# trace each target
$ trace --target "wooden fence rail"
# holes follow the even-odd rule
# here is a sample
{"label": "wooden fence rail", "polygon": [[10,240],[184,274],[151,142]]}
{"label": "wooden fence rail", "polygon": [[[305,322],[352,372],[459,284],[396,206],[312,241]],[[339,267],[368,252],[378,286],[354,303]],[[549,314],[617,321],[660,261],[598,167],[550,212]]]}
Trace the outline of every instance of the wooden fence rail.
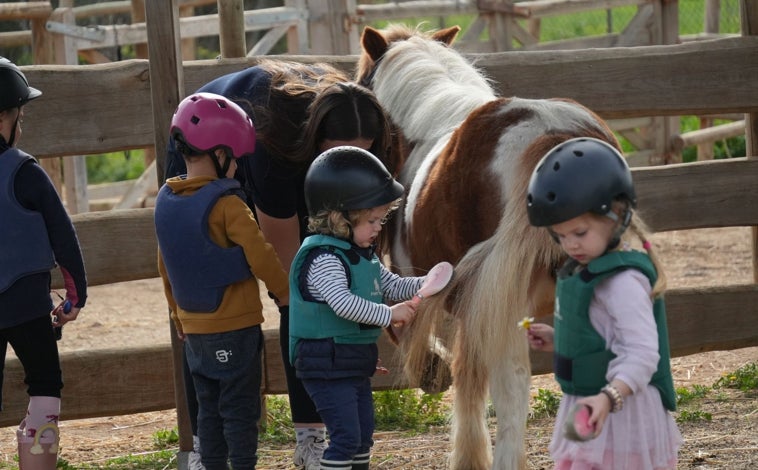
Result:
{"label": "wooden fence rail", "polygon": [[[63,396],[64,406],[61,419],[74,419],[120,415],[175,408],[171,347],[167,344],[162,346],[73,352],[62,354],[61,359],[65,382]],[[754,317],[745,313],[745,305],[758,305],[758,284],[706,289],[675,289],[667,293],[667,310],[672,357],[716,350],[725,350],[758,345],[758,331]],[[23,371],[17,359],[7,359],[5,368],[4,409],[0,414],[0,426],[16,425],[26,410],[28,399],[23,381]],[[265,329],[263,394],[283,394],[287,392],[280,354],[278,329]],[[373,377],[372,384],[374,391],[406,387],[396,348],[390,343],[385,335],[380,338],[379,349],[384,365],[391,371],[389,375]],[[532,353],[532,374],[543,374],[552,371],[552,358],[548,353]]]}
{"label": "wooden fence rail", "polygon": [[[531,98],[564,97],[576,99],[606,118],[627,118],[660,115],[747,113],[758,110],[758,62],[747,58],[758,57],[758,37],[741,37],[678,45],[568,51],[521,51],[467,55],[495,82],[501,95]],[[154,139],[151,115],[150,80],[147,60],[134,59],[116,63],[79,66],[38,65],[21,67],[30,82],[43,91],[43,96],[25,109],[26,121],[24,142],[27,151],[40,158],[68,155],[101,153],[153,146]],[[185,92],[190,93],[213,78],[254,65],[257,59],[244,58],[184,62]],[[325,60],[352,73],[356,62],[356,56],[282,56],[278,58],[309,63]]]}
{"label": "wooden fence rail", "polygon": [[[758,225],[758,184],[758,159],[737,159],[632,169],[639,196],[639,207],[653,230],[660,231],[705,227]],[[87,351],[62,354],[62,364],[66,381],[64,419],[126,414],[174,407],[171,349],[168,344],[160,347],[140,349]],[[750,306],[758,305],[758,285],[737,285],[698,289],[675,289],[666,294],[672,353],[674,357],[712,350],[723,350],[758,345],[758,326]],[[153,209],[147,208],[100,213],[79,214],[73,217],[83,247],[90,283],[95,285],[157,276],[156,259],[157,244],[154,233]],[[17,359],[7,359],[4,393],[5,410],[0,413],[0,426],[15,424],[27,403],[22,371]],[[263,392],[269,394],[285,393],[286,389],[281,363],[278,329],[265,329]],[[372,383],[377,390],[405,384],[393,347],[384,336],[380,344],[381,357],[392,372],[389,376],[377,376]],[[549,372],[551,366],[550,355],[533,353],[533,374]],[[53,282],[55,288],[61,287],[62,280],[56,276]],[[145,312],[146,315],[160,315],[166,312]]]}

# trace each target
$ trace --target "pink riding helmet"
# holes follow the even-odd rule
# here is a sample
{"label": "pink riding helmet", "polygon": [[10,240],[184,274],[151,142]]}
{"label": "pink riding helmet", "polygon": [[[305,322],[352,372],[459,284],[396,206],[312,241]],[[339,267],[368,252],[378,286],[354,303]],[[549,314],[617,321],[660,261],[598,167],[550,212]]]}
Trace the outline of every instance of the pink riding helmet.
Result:
{"label": "pink riding helmet", "polygon": [[202,92],[193,94],[185,98],[178,106],[172,119],[170,132],[173,137],[181,141],[198,153],[209,153],[216,148],[224,147],[230,150],[233,158],[237,159],[253,153],[255,149],[256,137],[255,128],[251,119],[243,109],[223,96],[211,93]]}

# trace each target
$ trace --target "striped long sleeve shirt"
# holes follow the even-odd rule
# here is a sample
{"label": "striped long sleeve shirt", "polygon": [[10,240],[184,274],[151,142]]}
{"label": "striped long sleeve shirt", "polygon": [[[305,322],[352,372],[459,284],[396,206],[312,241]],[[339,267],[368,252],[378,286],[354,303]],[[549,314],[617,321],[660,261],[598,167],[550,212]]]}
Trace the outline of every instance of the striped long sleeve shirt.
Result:
{"label": "striped long sleeve shirt", "polygon": [[[344,266],[337,255],[326,253],[316,257],[309,267],[306,278],[308,292],[318,301],[324,301],[341,317],[351,321],[383,327],[388,327],[391,322],[391,314],[390,307],[385,304],[375,303],[355,295],[350,290]],[[403,301],[412,298],[423,282],[426,277],[402,277],[392,272],[380,265],[381,273],[380,284],[385,299],[393,301]]]}

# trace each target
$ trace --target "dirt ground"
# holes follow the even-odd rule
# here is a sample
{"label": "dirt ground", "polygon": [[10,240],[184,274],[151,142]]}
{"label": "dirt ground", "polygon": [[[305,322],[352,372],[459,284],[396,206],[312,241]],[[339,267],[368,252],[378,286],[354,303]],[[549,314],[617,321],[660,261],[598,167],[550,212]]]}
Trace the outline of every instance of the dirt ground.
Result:
{"label": "dirt ground", "polygon": [[[59,344],[61,351],[115,347],[125,343],[135,347],[170,343],[165,301],[159,279],[151,279],[91,288],[88,304],[77,321],[64,328],[63,340]],[[652,239],[667,268],[670,287],[692,287],[752,283],[751,237],[749,228],[719,228],[656,234]],[[679,469],[758,469],[758,397],[746,398],[742,393],[729,391],[718,400],[710,396],[699,408],[712,414],[712,419],[679,425],[685,440],[679,458]],[[62,422],[61,457],[73,465],[85,463],[96,465],[114,457],[153,452],[153,433],[176,427],[175,409],[149,413]],[[449,445],[449,426],[423,435],[409,437],[400,433],[382,432],[375,435],[374,459],[378,463],[371,468],[392,469],[444,469]],[[711,386],[720,377],[758,359],[758,347],[729,351],[711,352],[672,359],[675,387],[690,387],[696,384]],[[547,448],[552,430],[552,419],[530,420],[527,436],[528,469],[551,469]],[[280,448],[261,448],[259,469],[291,469],[291,446]],[[0,429],[0,464],[10,462],[16,452],[13,428]],[[540,388],[555,389],[552,376],[534,376],[532,387],[533,396]],[[269,303],[266,321],[277,322],[275,311]],[[448,392],[445,398],[451,400],[454,392]],[[494,422],[489,428],[494,438]]]}

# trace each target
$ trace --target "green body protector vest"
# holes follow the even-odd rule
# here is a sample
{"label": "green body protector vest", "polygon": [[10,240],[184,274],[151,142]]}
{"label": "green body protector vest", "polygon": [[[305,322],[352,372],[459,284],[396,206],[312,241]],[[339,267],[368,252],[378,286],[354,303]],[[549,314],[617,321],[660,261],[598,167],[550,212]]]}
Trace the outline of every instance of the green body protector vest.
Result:
{"label": "green body protector vest", "polygon": [[[626,269],[635,269],[646,275],[653,286],[658,276],[649,256],[637,251],[613,251],[592,261],[582,270],[575,273],[560,271],[556,286],[556,302],[554,350],[554,372],[563,392],[574,395],[585,396],[597,394],[606,383],[605,375],[610,361],[617,356],[605,347],[605,340],[592,326],[589,317],[589,309],[596,285],[603,280]],[[674,412],[676,405],[676,397],[670,367],[670,355],[665,308],[662,297],[654,299],[653,314],[657,326],[660,361],[650,383],[659,390],[664,406]]]}
{"label": "green body protector vest", "polygon": [[381,275],[379,258],[375,255],[370,260],[358,255],[358,264],[352,264],[345,252],[351,250],[351,245],[344,240],[324,235],[313,235],[306,238],[293,261],[290,273],[290,313],[289,336],[290,360],[294,365],[296,353],[296,344],[301,339],[318,339],[333,338],[335,343],[352,344],[368,344],[375,343],[382,332],[381,328],[371,325],[365,325],[340,317],[324,302],[316,302],[305,300],[301,289],[305,284],[301,279],[301,273],[304,277],[303,265],[312,249],[326,249],[341,258],[344,266],[349,267],[348,278],[350,282],[350,290],[353,294],[376,303],[384,302],[380,283]]}

